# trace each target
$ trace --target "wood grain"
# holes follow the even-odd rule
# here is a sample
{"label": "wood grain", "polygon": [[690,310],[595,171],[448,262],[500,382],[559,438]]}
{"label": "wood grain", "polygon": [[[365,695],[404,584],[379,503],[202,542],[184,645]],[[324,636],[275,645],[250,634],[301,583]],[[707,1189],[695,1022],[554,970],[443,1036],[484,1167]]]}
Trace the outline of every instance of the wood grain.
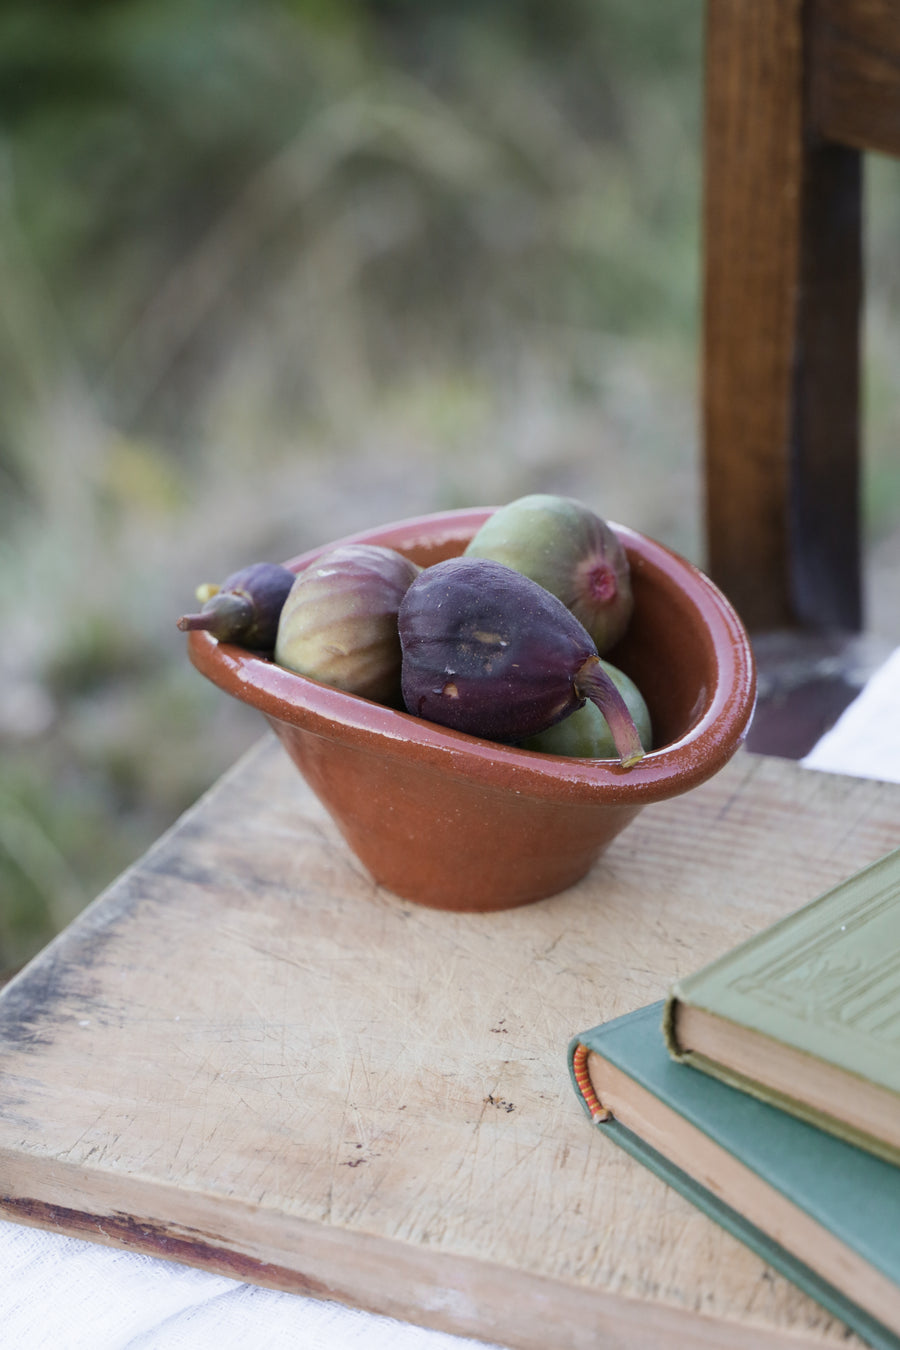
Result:
{"label": "wood grain", "polygon": [[900,10],[894,0],[817,0],[811,8],[812,73],[811,88],[811,123],[821,138],[862,149],[900,156]]}
{"label": "wood grain", "polygon": [[670,983],[900,842],[900,787],[806,772],[790,762],[741,754],[714,780],[684,797],[643,811],[584,882],[550,901],[494,914],[457,914],[415,907],[373,886],[273,739],[268,738],[0,994],[0,1211],[9,1218],[128,1247],[526,1350],[806,1347],[845,1346],[845,1329],[587,1124],[568,1079],[565,1052],[570,1035],[662,995]]}
{"label": "wood grain", "polygon": [[751,631],[784,628],[859,630],[862,621],[859,549],[859,310],[861,290],[860,171],[857,152],[810,137],[807,124],[808,14],[803,0],[708,0],[705,86],[703,415],[708,571],[730,597]]}

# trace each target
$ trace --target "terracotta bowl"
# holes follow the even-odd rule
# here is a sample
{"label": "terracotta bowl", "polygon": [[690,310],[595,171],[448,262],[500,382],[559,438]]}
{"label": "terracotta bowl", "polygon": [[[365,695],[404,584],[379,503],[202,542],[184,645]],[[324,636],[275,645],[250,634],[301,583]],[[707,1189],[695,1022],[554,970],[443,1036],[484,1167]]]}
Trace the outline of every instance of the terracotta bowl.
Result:
{"label": "terracotta bowl", "polygon": [[[573,759],[525,751],[462,734],[320,684],[199,631],[189,634],[189,656],[198,670],[226,692],[261,711],[355,853],[376,881],[400,896],[431,907],[463,911],[499,910],[547,898],[581,879],[608,843],[646,806],[687,791],[715,774],[735,752],[747,731],[755,700],[755,670],[748,638],[732,607],[702,572],[660,544],[630,529],[614,526],[629,553],[636,610],[626,637],[608,656],[637,682],[649,706],[656,748],[630,771],[611,761]],[[355,535],[351,539],[394,547],[423,566],[459,554],[491,509],[453,511],[403,521]],[[320,547],[287,563],[298,572],[325,550]]]}

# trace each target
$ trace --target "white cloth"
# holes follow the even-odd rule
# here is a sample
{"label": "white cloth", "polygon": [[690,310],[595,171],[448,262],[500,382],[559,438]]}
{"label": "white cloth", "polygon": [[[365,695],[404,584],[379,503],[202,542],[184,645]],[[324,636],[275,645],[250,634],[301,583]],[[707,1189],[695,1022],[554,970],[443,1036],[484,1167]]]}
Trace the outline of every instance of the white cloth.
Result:
{"label": "white cloth", "polygon": [[833,727],[825,733],[802,761],[803,767],[900,783],[900,647],[873,674],[857,697],[849,704]]}
{"label": "white cloth", "polygon": [[265,1289],[175,1263],[0,1220],[0,1346],[7,1350],[484,1350],[483,1343],[417,1327],[328,1302]]}
{"label": "white cloth", "polygon": [[[331,1303],[264,1289],[189,1267],[0,1220],[0,1348],[14,1350],[485,1350],[483,1343],[420,1328]],[[900,782],[900,648],[874,675],[836,724],[800,763],[809,768]]]}

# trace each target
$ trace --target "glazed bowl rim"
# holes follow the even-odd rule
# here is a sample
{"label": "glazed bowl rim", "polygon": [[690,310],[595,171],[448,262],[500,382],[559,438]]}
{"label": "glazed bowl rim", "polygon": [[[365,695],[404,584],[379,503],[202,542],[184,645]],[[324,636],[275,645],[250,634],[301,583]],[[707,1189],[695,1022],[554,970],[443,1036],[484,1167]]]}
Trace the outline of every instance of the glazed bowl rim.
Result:
{"label": "glazed bowl rim", "polygon": [[[714,655],[716,679],[696,720],[679,739],[647,754],[637,765],[625,770],[614,760],[575,759],[516,748],[451,730],[401,711],[344,692],[282,668],[264,656],[216,640],[203,630],[188,633],[189,657],[197,669],[220,688],[274,720],[390,758],[407,759],[413,746],[420,762],[428,761],[448,775],[538,797],[576,801],[609,799],[636,805],[683,792],[714,775],[731,757],[746,734],[755,705],[756,669],[748,635],[728,599],[698,567],[651,537],[610,521],[629,553],[673,576],[706,625]],[[288,559],[286,566],[297,572],[337,545],[366,542],[413,550],[417,544],[452,543],[476,529],[496,508],[478,507],[423,514],[350,534]]]}

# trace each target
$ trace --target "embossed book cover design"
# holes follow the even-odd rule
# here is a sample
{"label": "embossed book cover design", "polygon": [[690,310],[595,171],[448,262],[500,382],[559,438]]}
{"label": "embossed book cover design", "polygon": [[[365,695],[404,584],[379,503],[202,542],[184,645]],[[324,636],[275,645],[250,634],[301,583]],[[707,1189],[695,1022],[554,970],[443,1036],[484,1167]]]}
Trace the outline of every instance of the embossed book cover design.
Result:
{"label": "embossed book cover design", "polygon": [[671,988],[663,1024],[672,1055],[854,1139],[900,1161],[900,848]]}

